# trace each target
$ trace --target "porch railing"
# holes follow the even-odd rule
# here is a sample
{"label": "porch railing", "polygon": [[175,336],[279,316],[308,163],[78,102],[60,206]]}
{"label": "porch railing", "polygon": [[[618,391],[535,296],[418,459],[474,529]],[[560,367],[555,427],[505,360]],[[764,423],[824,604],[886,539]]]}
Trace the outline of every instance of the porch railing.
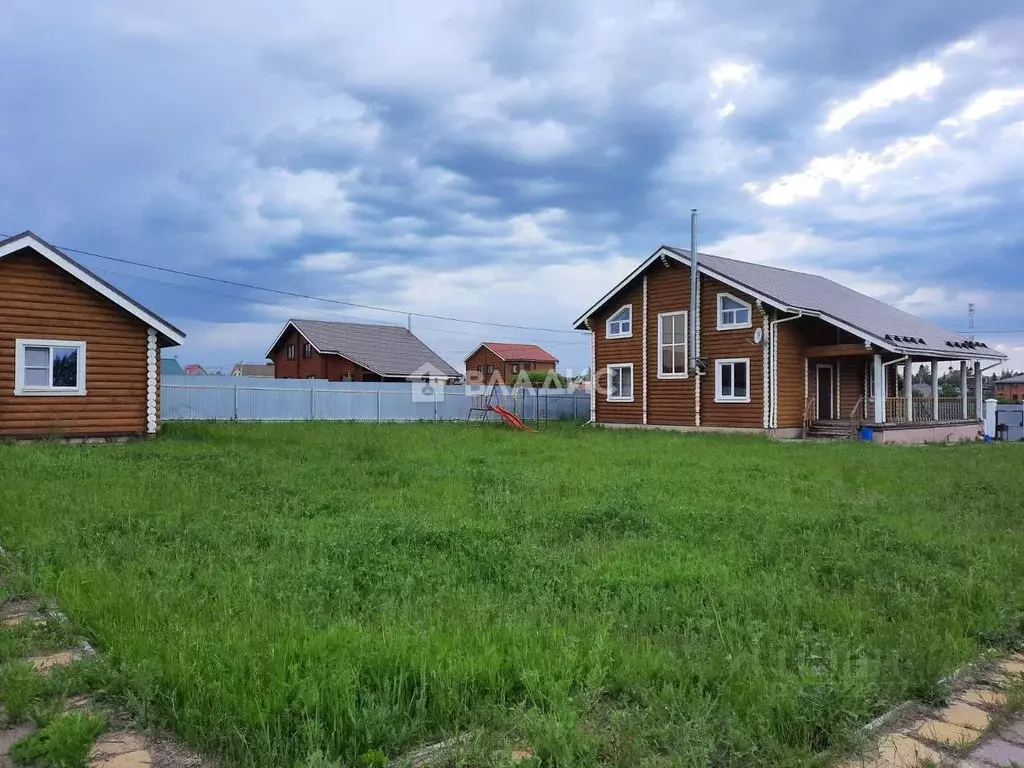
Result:
{"label": "porch railing", "polygon": [[[932,399],[927,397],[915,397],[912,401],[912,416],[908,420],[907,404],[906,397],[885,397],[885,419],[887,423],[926,422],[935,422]],[[958,397],[939,398],[938,406],[938,421],[954,421],[964,419],[962,399]],[[864,398],[861,417],[866,421],[874,421],[874,414],[875,398]],[[967,404],[967,419],[977,419],[977,410],[974,398],[969,398]]]}

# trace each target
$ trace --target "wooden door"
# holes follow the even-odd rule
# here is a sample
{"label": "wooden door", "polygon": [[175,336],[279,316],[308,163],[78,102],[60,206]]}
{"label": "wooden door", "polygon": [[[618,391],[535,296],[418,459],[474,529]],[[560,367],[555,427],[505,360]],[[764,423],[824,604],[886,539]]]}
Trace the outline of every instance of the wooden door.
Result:
{"label": "wooden door", "polygon": [[816,419],[834,419],[834,370],[831,365],[819,364],[815,367],[817,372],[816,401]]}

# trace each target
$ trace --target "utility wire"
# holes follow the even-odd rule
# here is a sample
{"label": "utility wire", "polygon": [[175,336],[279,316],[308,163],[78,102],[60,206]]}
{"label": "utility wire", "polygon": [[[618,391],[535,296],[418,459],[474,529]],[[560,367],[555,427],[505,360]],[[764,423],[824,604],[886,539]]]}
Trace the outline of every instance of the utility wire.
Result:
{"label": "utility wire", "polygon": [[[446,321],[539,332],[571,334],[575,335],[582,332],[563,329],[555,329],[500,323],[409,311],[340,300],[261,286],[202,274],[155,265],[64,246],[54,246],[61,250],[77,254],[196,279],[206,280],[222,284],[297,298],[407,316],[419,317]],[[0,239],[12,236],[0,233]]]}
{"label": "utility wire", "polygon": [[[140,280],[192,292],[197,292],[239,301],[250,302],[279,309],[299,309],[285,304],[237,294],[228,293],[142,275],[103,267],[96,270],[103,276],[115,275],[129,279]],[[450,338],[455,336],[479,339],[479,333],[432,326],[417,325],[413,330],[430,331],[433,336],[446,336]],[[317,312],[335,315],[346,321],[357,323],[365,323],[367,319],[350,315],[346,315],[337,310],[327,309],[316,309]],[[573,346],[589,344],[589,340],[579,341],[545,340],[544,344],[548,346]],[[395,326],[402,327],[399,323]]]}

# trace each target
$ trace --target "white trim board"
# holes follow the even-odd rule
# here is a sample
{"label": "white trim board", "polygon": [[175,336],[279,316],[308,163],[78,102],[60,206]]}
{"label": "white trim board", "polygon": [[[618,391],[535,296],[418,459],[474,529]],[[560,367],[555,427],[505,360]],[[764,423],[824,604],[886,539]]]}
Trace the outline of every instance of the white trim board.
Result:
{"label": "white trim board", "polygon": [[27,232],[9,239],[0,245],[0,260],[25,248],[31,249],[70,275],[161,334],[176,345],[184,344],[185,334],[143,307],[68,257],[56,248],[43,241],[32,233]]}

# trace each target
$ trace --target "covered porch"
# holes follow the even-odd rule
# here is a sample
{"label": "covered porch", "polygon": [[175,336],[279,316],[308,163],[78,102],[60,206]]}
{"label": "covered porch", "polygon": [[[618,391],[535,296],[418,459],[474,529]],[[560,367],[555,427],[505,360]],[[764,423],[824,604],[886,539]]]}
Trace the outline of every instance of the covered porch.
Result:
{"label": "covered porch", "polygon": [[[900,355],[860,343],[807,348],[805,436],[848,436],[867,426],[872,428],[873,438],[879,442],[910,442],[976,439],[983,412],[983,360],[950,357]],[[923,381],[914,385],[914,366],[924,366]],[[940,378],[945,378],[945,386],[940,385]]]}

